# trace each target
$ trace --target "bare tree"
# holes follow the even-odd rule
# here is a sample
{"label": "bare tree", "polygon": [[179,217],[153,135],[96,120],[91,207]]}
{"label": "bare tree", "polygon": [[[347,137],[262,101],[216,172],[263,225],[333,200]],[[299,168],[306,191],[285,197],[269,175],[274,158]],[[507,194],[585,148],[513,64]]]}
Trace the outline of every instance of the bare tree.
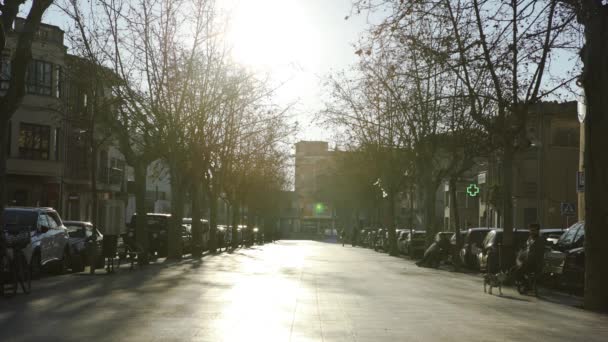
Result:
{"label": "bare tree", "polygon": [[[557,49],[569,47],[571,37],[568,33],[573,21],[573,16],[556,16],[560,9],[557,0],[537,1],[511,1],[477,0],[473,1],[451,0],[432,1],[403,1],[398,4],[391,5],[386,1],[372,1],[372,7],[381,4],[388,5],[392,10],[390,17],[376,28],[377,32],[403,31],[421,24],[434,23],[443,29],[431,31],[424,35],[402,37],[411,42],[409,46],[418,46],[424,49],[440,63],[457,75],[463,85],[469,104],[470,115],[496,140],[496,145],[500,147],[500,162],[503,173],[501,188],[503,208],[502,212],[504,233],[504,268],[513,261],[513,232],[512,198],[513,160],[515,152],[522,146],[524,128],[530,106],[551,95],[573,80],[568,77],[563,77],[551,72],[552,62],[551,53]],[[358,1],[357,5],[370,8],[368,2]],[[438,42],[435,46],[429,42]]]}

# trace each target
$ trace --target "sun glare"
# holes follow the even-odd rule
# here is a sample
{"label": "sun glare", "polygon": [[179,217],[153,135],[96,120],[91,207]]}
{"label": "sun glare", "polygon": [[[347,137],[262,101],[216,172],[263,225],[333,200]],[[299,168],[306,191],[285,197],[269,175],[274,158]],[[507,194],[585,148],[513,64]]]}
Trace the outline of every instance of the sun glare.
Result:
{"label": "sun glare", "polygon": [[307,18],[301,1],[295,0],[237,0],[232,2],[233,11],[231,17],[229,29],[229,37],[233,51],[233,57],[240,63],[251,66],[264,68],[274,72],[277,67],[294,66],[301,68],[314,67],[317,61],[317,57],[314,40],[316,30],[311,21]]}

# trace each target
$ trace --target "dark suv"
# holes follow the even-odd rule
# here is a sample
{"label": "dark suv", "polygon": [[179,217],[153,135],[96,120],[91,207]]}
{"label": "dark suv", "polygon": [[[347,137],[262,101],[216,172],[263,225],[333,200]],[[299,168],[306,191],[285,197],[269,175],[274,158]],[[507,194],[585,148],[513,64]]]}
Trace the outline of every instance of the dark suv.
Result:
{"label": "dark suv", "polygon": [[70,259],[69,238],[67,230],[62,221],[58,213],[52,208],[33,207],[8,207],[4,209],[3,218],[4,225],[0,230],[6,237],[10,238],[9,235],[15,235],[21,232],[29,232],[31,238],[29,242],[23,250],[27,260],[31,264],[33,276],[38,276],[42,267],[49,265],[56,265],[58,273],[63,273],[71,266]]}
{"label": "dark suv", "polygon": [[584,256],[585,222],[577,222],[567,229],[558,240],[554,246],[545,253],[544,266],[544,273],[555,278],[559,282],[574,287],[582,287],[584,278]]}
{"label": "dark suv", "polygon": [[[146,214],[146,229],[148,236],[148,245],[150,253],[154,256],[163,257],[167,256],[169,221],[171,217],[171,214],[151,213]],[[128,229],[124,237],[126,241],[136,241],[136,213],[131,218],[131,219],[128,225]]]}

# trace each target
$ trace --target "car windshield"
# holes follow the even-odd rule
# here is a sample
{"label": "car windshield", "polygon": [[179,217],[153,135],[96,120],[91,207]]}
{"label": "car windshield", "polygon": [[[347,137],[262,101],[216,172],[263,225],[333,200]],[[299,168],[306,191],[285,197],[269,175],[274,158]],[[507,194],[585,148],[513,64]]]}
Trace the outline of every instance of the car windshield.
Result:
{"label": "car windshield", "polygon": [[8,210],[4,210],[2,219],[4,223],[7,228],[20,228],[29,229],[36,226],[37,220],[37,213],[32,211]]}
{"label": "car windshield", "polygon": [[74,238],[85,238],[86,236],[85,230],[83,226],[79,225],[75,225],[67,224],[66,227],[68,231],[69,237]]}
{"label": "car windshield", "polygon": [[470,244],[476,243],[475,244],[480,246],[488,232],[490,231],[483,230],[479,230],[481,231],[472,231],[469,233],[468,240]]}
{"label": "car windshield", "polygon": [[[514,244],[516,248],[519,248],[524,246],[527,240],[529,235],[529,231],[517,231],[515,232],[514,233]],[[496,231],[495,243],[500,243],[502,242],[503,232],[501,231]]]}
{"label": "car windshield", "polygon": [[574,243],[574,241],[578,228],[578,224],[577,224],[568,229],[560,238],[557,243],[560,246],[568,246]]}

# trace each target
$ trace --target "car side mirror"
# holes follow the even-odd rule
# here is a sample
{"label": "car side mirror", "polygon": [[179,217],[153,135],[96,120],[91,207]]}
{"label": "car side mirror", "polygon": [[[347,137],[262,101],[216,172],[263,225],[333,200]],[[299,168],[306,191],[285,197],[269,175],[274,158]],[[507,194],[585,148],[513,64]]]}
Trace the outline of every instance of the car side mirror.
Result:
{"label": "car side mirror", "polygon": [[48,226],[41,225],[40,227],[40,231],[41,233],[45,233],[48,232],[49,228]]}

